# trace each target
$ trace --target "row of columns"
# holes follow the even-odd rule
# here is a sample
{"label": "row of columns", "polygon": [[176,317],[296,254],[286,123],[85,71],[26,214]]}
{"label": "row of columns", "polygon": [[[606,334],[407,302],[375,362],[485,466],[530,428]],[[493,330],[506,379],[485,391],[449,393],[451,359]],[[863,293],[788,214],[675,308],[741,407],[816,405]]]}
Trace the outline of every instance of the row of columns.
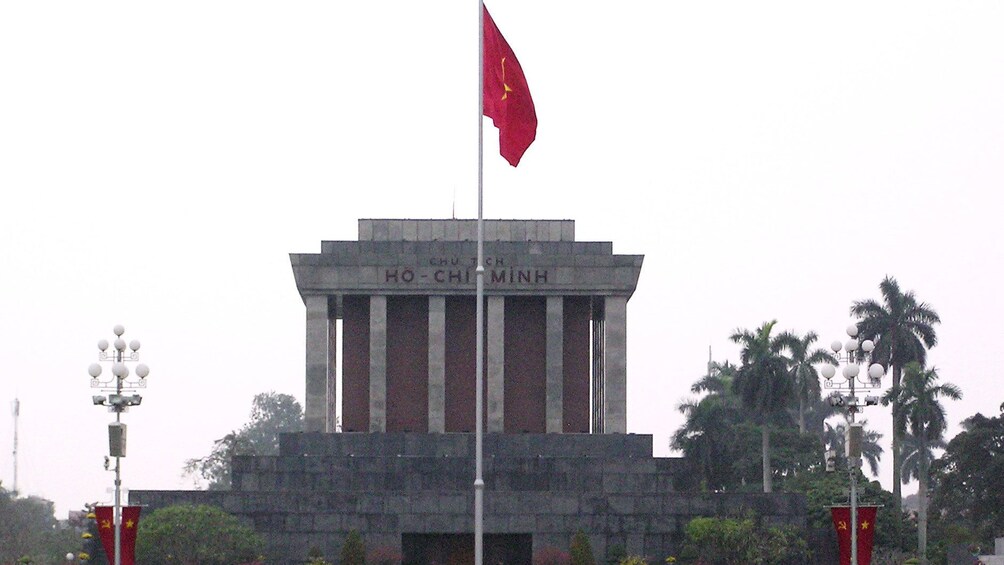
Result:
{"label": "row of columns", "polygon": [[[601,297],[602,306],[593,315],[592,433],[626,433],[626,296]],[[306,313],[306,376],[305,431],[336,432],[336,317],[328,296],[307,295],[305,299]],[[486,369],[487,396],[485,408],[487,432],[504,432],[505,296],[487,296]],[[370,295],[369,300],[369,431],[386,432],[387,405],[387,295]],[[561,433],[563,418],[563,364],[564,342],[563,296],[548,296],[546,300],[545,420],[547,433]],[[429,296],[428,319],[428,430],[433,433],[445,431],[446,308],[444,296]]]}

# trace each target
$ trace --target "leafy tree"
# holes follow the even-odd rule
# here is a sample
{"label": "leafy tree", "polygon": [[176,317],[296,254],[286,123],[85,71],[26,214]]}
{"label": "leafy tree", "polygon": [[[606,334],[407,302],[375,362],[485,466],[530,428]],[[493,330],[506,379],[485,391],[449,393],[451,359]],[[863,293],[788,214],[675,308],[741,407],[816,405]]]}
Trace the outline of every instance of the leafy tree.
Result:
{"label": "leafy tree", "polygon": [[348,534],[342,548],[340,558],[340,565],[366,565],[366,553],[365,546],[359,532],[355,530],[351,530]]}
{"label": "leafy tree", "polygon": [[259,558],[264,548],[263,540],[250,527],[245,525],[237,518],[215,507],[206,505],[177,505],[158,509],[140,522],[136,548],[137,562],[147,565],[228,565],[251,562]]}
{"label": "leafy tree", "polygon": [[[759,444],[761,432],[749,410],[744,409],[742,401],[734,391],[733,385],[738,368],[727,362],[709,362],[709,372],[691,386],[691,391],[705,396],[684,401],[677,407],[686,418],[684,424],[672,434],[670,447],[682,451],[693,470],[691,481],[695,487],[698,483],[703,491],[748,491],[753,479],[762,472],[762,453]],[[782,426],[775,426],[771,433],[778,445],[771,450],[772,484],[818,464],[822,458],[821,442],[816,435],[802,434],[788,421]]]}
{"label": "leafy tree", "polygon": [[587,535],[580,528],[573,536],[570,543],[570,565],[595,565],[595,561],[590,541]]}
{"label": "leafy tree", "polygon": [[13,563],[23,558],[35,564],[64,563],[65,554],[80,546],[78,533],[71,529],[61,529],[54,515],[54,503],[38,496],[17,497],[0,484],[0,563]]}
{"label": "leafy tree", "polygon": [[[922,366],[926,363],[926,350],[938,344],[934,325],[940,323],[939,315],[928,304],[918,301],[912,291],[902,292],[897,281],[887,275],[879,286],[883,302],[870,299],[854,301],[849,312],[861,319],[858,325],[860,340],[874,340],[875,346],[870,359],[892,369],[892,394],[898,397],[903,368],[909,363],[915,361]],[[892,443],[893,465],[893,493],[897,510],[901,510],[902,502],[901,480],[902,458],[902,433],[894,429]],[[893,421],[899,418],[897,406],[893,405]]]}
{"label": "leafy tree", "polygon": [[[833,426],[826,424],[823,438],[824,449],[836,451],[837,467],[847,471],[848,465],[846,454],[846,423],[839,423]],[[867,464],[872,475],[878,477],[878,464],[884,451],[879,442],[883,436],[880,432],[864,428],[862,436],[862,457]],[[866,425],[868,420],[862,420],[862,426]]]}
{"label": "leafy tree", "polygon": [[685,423],[673,434],[670,445],[674,449],[680,450],[696,469],[705,489],[718,491],[727,489],[737,483],[734,463],[736,459],[734,452],[737,446],[736,437],[739,432],[738,427],[744,419],[739,398],[731,391],[737,368],[727,361],[722,364],[715,362],[709,363],[709,372],[691,387],[693,393],[708,393],[701,399],[684,401],[677,408],[686,418]]}
{"label": "leafy tree", "polygon": [[923,469],[921,465],[925,460],[929,468],[937,458],[933,450],[944,450],[947,445],[944,439],[928,439],[924,448],[923,447],[924,455],[921,454],[920,438],[908,432],[904,435],[903,442],[903,461],[902,476],[903,484],[907,484],[910,480],[919,480]]}
{"label": "leafy tree", "polygon": [[215,442],[211,453],[205,457],[187,460],[183,472],[197,481],[202,480],[207,481],[207,490],[228,490],[231,486],[231,460],[234,455],[277,455],[279,447],[279,434],[303,431],[303,411],[297,400],[290,395],[271,392],[257,394],[253,399],[250,420],[239,430],[231,432]]}
{"label": "leafy tree", "polygon": [[100,534],[94,510],[98,503],[89,503],[85,505],[84,531],[81,534],[81,543],[80,551],[89,558],[81,561],[88,561],[91,565],[106,565],[109,561],[100,538]]}
{"label": "leafy tree", "polygon": [[685,528],[686,539],[684,553],[710,565],[787,564],[799,564],[808,562],[810,555],[807,544],[792,527],[766,527],[756,524],[751,516],[739,518],[696,518],[690,521]]}
{"label": "leafy tree", "polygon": [[771,338],[771,333],[777,320],[765,323],[754,332],[747,330],[736,330],[729,339],[742,346],[741,356],[742,364],[737,373],[734,386],[745,407],[754,417],[761,429],[761,441],[763,490],[766,494],[772,492],[772,477],[770,461],[770,431],[772,424],[779,420],[794,395],[794,384],[788,371],[788,360],[783,354],[790,346],[790,339],[784,335]]}
{"label": "leafy tree", "polygon": [[[786,490],[805,494],[808,517],[809,540],[816,540],[812,545],[836,549],[836,538],[831,518],[830,505],[849,504],[849,481],[847,472],[826,472],[818,468],[798,475],[786,483]],[[905,514],[896,511],[892,504],[892,494],[884,490],[878,481],[867,481],[860,470],[856,470],[858,481],[858,499],[860,504],[873,504],[878,506],[874,543],[876,548],[882,548],[889,551],[899,551],[905,548],[900,532],[908,531],[912,527]]]}
{"label": "leafy tree", "polygon": [[838,407],[833,406],[828,399],[820,397],[809,404],[806,411],[807,428],[810,432],[816,434],[822,441],[826,433],[826,422],[835,416],[839,415],[843,416],[842,410]]}
{"label": "leafy tree", "polygon": [[942,457],[935,461],[932,467],[932,515],[944,524],[957,526],[974,533],[983,548],[992,548],[994,538],[1004,532],[1004,414],[989,418],[978,413],[962,422],[963,431],[949,441]]}
{"label": "leafy tree", "polygon": [[713,361],[709,361],[707,374],[692,385],[691,392],[696,393],[705,393],[723,395],[729,395],[732,391],[732,385],[738,368],[727,360],[722,363]]}
{"label": "leafy tree", "polygon": [[[962,396],[961,389],[952,383],[937,384],[939,376],[934,368],[925,371],[919,363],[914,362],[907,365],[901,389],[891,390],[883,397],[883,403],[896,405],[894,413],[898,416],[893,423],[895,429],[903,436],[907,429],[918,439],[918,451],[922,454],[927,454],[927,443],[929,439],[936,440],[941,439],[947,427],[945,408],[938,399],[942,397],[958,401]],[[926,563],[927,532],[928,462],[927,457],[920,457],[918,500],[918,553],[922,563]]]}
{"label": "leafy tree", "polygon": [[786,332],[785,336],[790,353],[789,365],[790,377],[794,384],[798,402],[798,431],[803,434],[807,432],[807,408],[820,399],[820,391],[819,374],[814,366],[823,363],[837,364],[837,360],[833,354],[824,349],[812,348],[819,335],[811,331],[800,337],[796,334]]}
{"label": "leafy tree", "polygon": [[[771,454],[772,478],[775,487],[786,490],[788,481],[799,473],[818,467],[823,464],[823,449],[821,439],[816,434],[800,434],[794,424],[782,427],[776,427],[772,432],[773,439]],[[750,452],[755,443],[751,441],[745,449]],[[750,475],[755,476],[750,467]]]}

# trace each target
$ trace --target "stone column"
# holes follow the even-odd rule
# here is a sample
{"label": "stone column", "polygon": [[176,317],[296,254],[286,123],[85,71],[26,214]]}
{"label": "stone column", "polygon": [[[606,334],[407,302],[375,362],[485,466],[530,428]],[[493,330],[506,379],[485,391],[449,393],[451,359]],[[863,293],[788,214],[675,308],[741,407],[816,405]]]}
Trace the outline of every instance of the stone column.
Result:
{"label": "stone column", "polygon": [[491,432],[504,432],[504,310],[505,300],[503,296],[487,296],[487,334],[486,338],[487,352],[487,422],[486,431]]}
{"label": "stone column", "polygon": [[627,296],[612,296],[605,299],[604,318],[604,433],[626,433],[626,312]]}
{"label": "stone column", "polygon": [[546,433],[563,433],[563,330],[563,306],[564,298],[560,296],[548,296],[546,304],[546,381],[545,385],[546,403]]}
{"label": "stone column", "polygon": [[337,363],[337,351],[338,347],[337,340],[337,321],[338,315],[337,310],[333,313],[331,307],[338,308],[333,304],[329,306],[327,351],[328,349],[326,384],[326,419],[325,432],[330,433],[338,432],[337,405],[338,400],[336,371]]}
{"label": "stone column", "polygon": [[306,308],[305,413],[304,430],[310,432],[324,432],[327,428],[327,410],[328,400],[327,396],[329,327],[328,297],[324,295],[308,295],[303,298]]}
{"label": "stone column", "polygon": [[370,432],[386,432],[386,395],[387,312],[387,296],[370,296],[370,334],[369,399]]}
{"label": "stone column", "polygon": [[591,342],[592,350],[591,369],[592,373],[591,380],[591,433],[597,434],[603,433],[604,395],[603,389],[605,364],[603,356],[605,339],[603,333],[604,297],[594,296],[591,300]]}
{"label": "stone column", "polygon": [[428,429],[430,433],[445,433],[445,347],[446,343],[445,334],[446,323],[445,318],[445,296],[429,296],[429,328],[428,361]]}

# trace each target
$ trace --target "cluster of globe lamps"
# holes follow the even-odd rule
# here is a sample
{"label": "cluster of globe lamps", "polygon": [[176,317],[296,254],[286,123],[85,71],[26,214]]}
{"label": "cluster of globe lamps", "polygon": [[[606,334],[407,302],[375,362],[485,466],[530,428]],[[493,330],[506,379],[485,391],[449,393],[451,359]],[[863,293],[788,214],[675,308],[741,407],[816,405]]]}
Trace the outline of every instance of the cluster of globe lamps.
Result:
{"label": "cluster of globe lamps", "polygon": [[[849,325],[846,330],[849,340],[843,344],[837,339],[829,345],[837,359],[846,362],[841,371],[842,380],[835,380],[837,368],[829,364],[822,366],[820,371],[824,379],[824,387],[829,389],[842,389],[850,391],[846,395],[836,390],[829,395],[828,400],[833,407],[847,408],[849,416],[845,443],[847,451],[850,492],[851,563],[858,563],[857,530],[857,470],[861,465],[861,440],[863,432],[861,425],[855,422],[855,415],[863,406],[876,405],[880,399],[875,396],[865,396],[863,403],[855,394],[856,383],[860,382],[866,388],[881,388],[881,379],[886,370],[880,363],[872,363],[867,370],[867,380],[859,380],[860,372],[859,360],[863,357],[858,351],[870,356],[876,345],[870,339],[859,342],[857,338],[859,331],[857,325]],[[827,470],[831,470],[828,453]],[[847,352],[844,356],[839,355],[842,349]]]}
{"label": "cluster of globe lamps", "polygon": [[[133,340],[127,344],[123,336],[125,330],[122,325],[117,325],[112,329],[116,337],[111,344],[105,339],[100,340],[97,345],[99,350],[98,363],[91,364],[87,369],[91,379],[91,388],[109,392],[108,396],[100,395],[91,396],[93,404],[99,406],[107,406],[109,411],[116,414],[115,422],[109,424],[109,455],[115,458],[114,505],[114,565],[121,565],[121,468],[120,459],[126,455],[126,427],[121,422],[121,413],[128,411],[129,406],[139,406],[143,398],[138,394],[123,395],[123,390],[131,389],[146,388],[146,379],[150,371],[147,365],[139,363],[135,367],[135,376],[139,378],[130,380],[130,370],[126,362],[138,362],[140,345],[139,340]],[[107,380],[100,380],[103,368],[100,362],[111,362],[112,377]],[[71,554],[67,554],[67,561],[72,561]]]}

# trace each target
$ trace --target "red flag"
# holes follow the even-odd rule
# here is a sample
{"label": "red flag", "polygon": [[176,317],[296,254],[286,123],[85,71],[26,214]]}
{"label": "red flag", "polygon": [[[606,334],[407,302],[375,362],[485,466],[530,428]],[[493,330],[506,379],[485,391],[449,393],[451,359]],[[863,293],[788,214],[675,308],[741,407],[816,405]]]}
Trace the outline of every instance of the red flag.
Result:
{"label": "red flag", "polygon": [[[858,506],[857,531],[858,565],[870,565],[874,536],[875,518],[877,510],[877,506]],[[851,565],[851,538],[850,521],[851,515],[849,507],[831,507],[832,520],[837,533],[840,556],[840,565]]]}
{"label": "red flag", "polygon": [[[121,509],[122,513],[121,532],[121,565],[135,565],[135,546],[141,508],[137,506],[123,506]],[[102,544],[111,563],[114,559],[115,546],[114,537],[114,507],[108,506],[97,506],[94,511]]]}
{"label": "red flag", "polygon": [[512,50],[498,29],[488,12],[483,5],[483,114],[493,119],[494,124],[499,130],[500,154],[513,166],[517,166],[524,152],[535,139],[537,124],[537,119],[532,99],[522,69]]}

